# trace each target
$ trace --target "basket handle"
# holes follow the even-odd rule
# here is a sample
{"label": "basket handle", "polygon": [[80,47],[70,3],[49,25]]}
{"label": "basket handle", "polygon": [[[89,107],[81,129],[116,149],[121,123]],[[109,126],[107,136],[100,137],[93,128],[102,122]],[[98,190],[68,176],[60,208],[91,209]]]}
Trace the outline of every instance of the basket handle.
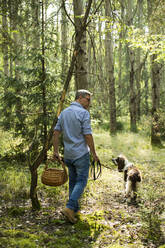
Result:
{"label": "basket handle", "polygon": [[[56,160],[52,159],[50,159],[46,161],[44,170],[47,170],[48,168],[48,161],[54,162]],[[60,161],[59,159],[58,161],[62,166],[63,169],[65,169],[65,165],[63,159],[63,157]]]}

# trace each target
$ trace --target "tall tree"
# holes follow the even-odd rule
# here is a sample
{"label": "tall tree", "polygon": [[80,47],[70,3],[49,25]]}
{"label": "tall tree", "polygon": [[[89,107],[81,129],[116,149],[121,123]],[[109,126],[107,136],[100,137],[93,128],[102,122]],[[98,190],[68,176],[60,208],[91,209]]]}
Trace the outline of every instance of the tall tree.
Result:
{"label": "tall tree", "polygon": [[[129,58],[130,65],[129,72],[130,93],[130,100],[129,104],[130,116],[130,130],[134,132],[138,131],[137,130],[137,126],[136,107],[136,95],[135,78],[135,50],[131,47],[130,46],[129,42],[127,46],[127,47]],[[132,24],[133,26],[133,1],[131,0],[127,0],[127,24],[129,28]]]}
{"label": "tall tree", "polygon": [[[47,107],[46,94],[47,96],[46,87],[46,79],[45,62],[45,13],[44,0],[42,0],[42,43],[41,41],[42,47],[42,52],[41,61],[42,67],[41,80],[42,96],[42,100],[43,118],[43,134],[44,132],[43,139],[43,144],[44,148],[46,146],[47,138]],[[44,159],[46,162],[47,156],[47,152],[45,148],[45,155]]]}
{"label": "tall tree", "polygon": [[11,0],[11,20],[12,28],[11,30],[13,34],[12,36],[14,43],[13,49],[14,59],[12,76],[15,83],[15,94],[16,98],[15,107],[16,116],[15,121],[16,122],[15,127],[16,132],[20,132],[20,133],[24,134],[25,130],[25,125],[24,123],[25,117],[23,114],[23,107],[22,96],[21,98],[23,88],[22,87],[22,81],[20,72],[21,70],[22,57],[21,57],[23,50],[23,35],[21,26],[19,24],[19,18],[21,14],[22,9],[21,8],[22,1],[17,0],[15,1]]}
{"label": "tall tree", "polygon": [[68,21],[65,10],[64,9],[63,0],[62,0],[61,17],[61,46],[62,60],[61,67],[62,69],[61,78],[63,82],[65,79],[66,72],[68,65]]}
{"label": "tall tree", "polygon": [[[135,77],[136,81],[136,89],[137,87],[136,101],[137,115],[137,119],[140,120],[141,112],[140,105],[141,107],[141,71],[142,67],[141,66],[141,48],[137,48],[136,55],[136,73]],[[140,29],[142,29],[142,22],[143,6],[143,0],[138,0],[137,5],[137,22],[137,27]]]}
{"label": "tall tree", "polygon": [[40,30],[40,24],[39,26],[40,22],[40,1],[38,0],[31,0],[31,6],[32,22],[32,26],[33,30],[32,35],[33,36],[32,39],[33,43],[32,44],[34,49],[37,51],[40,46],[40,34],[39,36]]}
{"label": "tall tree", "polygon": [[8,59],[9,61],[8,52],[8,27],[7,10],[7,4],[6,0],[3,0],[2,3],[2,14],[3,14],[2,18],[2,22],[3,38],[3,43],[2,47],[3,57],[3,64],[4,72],[5,76],[9,77],[9,63]]}
{"label": "tall tree", "polygon": [[[76,89],[80,89],[82,88],[86,89],[88,88],[87,77],[87,60],[86,41],[86,30],[84,30],[82,36],[81,41],[79,45],[78,53],[76,57],[75,72],[75,81]],[[82,0],[76,1],[78,0],[73,0],[74,8],[74,14],[75,32],[75,43],[77,43],[77,41],[79,38],[79,33],[82,28],[84,17],[84,1]]]}
{"label": "tall tree", "polygon": [[[157,57],[157,55],[158,54],[154,53],[150,56],[151,64],[151,74],[152,94],[152,117],[151,136],[151,144],[154,145],[161,145],[160,133],[159,126],[159,117],[160,97],[160,90],[161,70],[161,64],[156,61]],[[156,15],[155,11],[157,7],[158,1],[149,0],[147,1],[148,11],[148,22],[150,33],[150,35],[154,35],[157,34],[158,27],[154,25],[154,18],[156,18],[155,13]]]}
{"label": "tall tree", "polygon": [[118,65],[119,69],[118,78],[118,83],[119,91],[118,89],[119,95],[120,96],[122,96],[123,87],[122,86],[122,65],[123,61],[122,57],[123,53],[123,44],[122,40],[124,37],[124,27],[123,29],[124,25],[124,11],[125,7],[124,5],[124,1],[121,0],[120,3],[120,9],[121,7],[120,14],[121,12],[120,17],[121,21],[120,22],[120,26],[121,26],[119,34],[119,40],[118,57]]}
{"label": "tall tree", "polygon": [[110,107],[109,105],[110,111],[110,130],[111,134],[114,134],[116,131],[116,107],[115,88],[114,67],[114,63],[113,42],[112,29],[113,27],[111,23],[112,23],[112,12],[111,1],[109,0],[105,0],[105,7],[106,23],[105,45],[105,54],[106,68],[107,80],[109,84],[109,99]]}

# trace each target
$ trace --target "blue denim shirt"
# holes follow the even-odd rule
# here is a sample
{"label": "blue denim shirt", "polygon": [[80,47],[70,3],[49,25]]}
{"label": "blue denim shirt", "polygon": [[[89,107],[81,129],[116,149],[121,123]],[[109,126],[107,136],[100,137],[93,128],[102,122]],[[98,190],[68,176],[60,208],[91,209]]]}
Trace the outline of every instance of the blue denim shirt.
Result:
{"label": "blue denim shirt", "polygon": [[91,126],[90,121],[90,115],[89,113],[80,103],[76,102],[72,102],[70,106],[62,111],[58,119],[55,129],[63,132],[64,148],[64,158],[67,159],[77,159],[89,152],[89,148],[86,143],[84,135],[88,134],[92,134]]}

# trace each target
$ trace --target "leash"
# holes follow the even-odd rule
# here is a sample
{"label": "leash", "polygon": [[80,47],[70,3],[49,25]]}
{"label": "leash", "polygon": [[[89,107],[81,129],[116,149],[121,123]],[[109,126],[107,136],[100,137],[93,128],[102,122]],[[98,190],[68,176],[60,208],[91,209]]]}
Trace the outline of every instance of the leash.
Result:
{"label": "leash", "polygon": [[93,174],[93,179],[96,180],[101,176],[102,171],[102,167],[104,167],[108,169],[112,169],[111,168],[105,165],[100,163],[100,161],[97,161],[97,162],[93,160],[91,164],[91,174]]}
{"label": "leash", "polygon": [[107,166],[103,164],[101,164],[102,166],[106,168],[111,170],[112,168]]}
{"label": "leash", "polygon": [[102,170],[102,166],[100,162],[101,161],[97,161],[97,162],[93,160],[92,163],[91,170],[91,174],[93,174],[93,179],[96,180],[101,176]]}

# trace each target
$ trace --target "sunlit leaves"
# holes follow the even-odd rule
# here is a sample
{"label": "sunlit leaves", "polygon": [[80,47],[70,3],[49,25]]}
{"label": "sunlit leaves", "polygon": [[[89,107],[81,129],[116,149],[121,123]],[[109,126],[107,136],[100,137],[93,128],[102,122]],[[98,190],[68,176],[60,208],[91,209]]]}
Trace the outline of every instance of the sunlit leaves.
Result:
{"label": "sunlit leaves", "polygon": [[164,60],[165,62],[165,35],[159,34],[150,34],[147,27],[144,30],[136,28],[133,26],[132,25],[129,29],[128,33],[128,37],[126,38],[126,42],[129,42],[129,46],[135,48],[140,48],[144,51],[149,53],[149,55],[157,54],[157,61]]}

